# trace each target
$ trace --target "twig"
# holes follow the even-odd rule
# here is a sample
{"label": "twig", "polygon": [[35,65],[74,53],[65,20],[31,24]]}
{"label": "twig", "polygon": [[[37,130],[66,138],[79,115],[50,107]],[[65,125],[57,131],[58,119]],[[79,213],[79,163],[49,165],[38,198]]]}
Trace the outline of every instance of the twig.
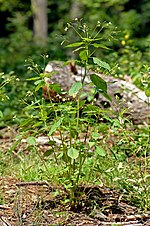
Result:
{"label": "twig", "polygon": [[2,225],[3,226],[10,226],[12,225],[8,222],[9,221],[5,219],[7,218],[1,217],[0,216],[1,222],[0,223],[3,222]]}
{"label": "twig", "polygon": [[23,186],[31,186],[38,185],[36,186],[48,185],[46,186],[50,187],[49,183],[45,181],[30,181],[26,182],[22,182],[16,183],[16,186],[20,187]]}
{"label": "twig", "polygon": [[19,225],[22,226],[22,217],[21,204],[21,199],[20,192],[21,194],[20,188],[19,186],[19,189],[17,193],[18,193],[17,207],[16,209],[17,213],[17,216],[19,221]]}
{"label": "twig", "polygon": [[6,210],[11,209],[11,207],[4,205],[0,205],[0,209],[2,209]]}

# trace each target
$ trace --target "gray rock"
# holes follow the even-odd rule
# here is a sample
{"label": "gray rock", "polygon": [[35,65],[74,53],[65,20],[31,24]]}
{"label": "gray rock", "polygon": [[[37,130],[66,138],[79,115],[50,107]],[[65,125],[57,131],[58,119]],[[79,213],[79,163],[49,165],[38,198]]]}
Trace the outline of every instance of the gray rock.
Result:
{"label": "gray rock", "polygon": [[[89,70],[88,75],[85,79],[85,84],[86,84],[83,88],[83,92],[88,94],[86,96],[90,95],[90,90],[93,89],[89,75],[94,73],[98,75],[102,78],[107,82],[108,89],[108,93],[112,99],[112,103],[108,100],[100,94],[99,94],[94,102],[94,104],[104,109],[112,109],[112,112],[114,112],[114,115],[120,112],[125,109],[124,115],[129,117],[133,122],[135,124],[143,124],[144,122],[148,124],[149,120],[149,107],[148,103],[150,101],[143,91],[142,91],[133,84],[130,77],[126,76],[125,80],[120,79],[112,76],[111,75],[107,76]],[[74,73],[70,71],[73,70],[70,65],[66,65],[62,62],[49,62],[45,69],[46,76],[49,77],[51,78],[45,81],[50,81],[54,83],[59,83],[64,91],[68,91],[73,83],[82,79],[84,74],[84,68],[80,67],[81,66],[76,66]]]}

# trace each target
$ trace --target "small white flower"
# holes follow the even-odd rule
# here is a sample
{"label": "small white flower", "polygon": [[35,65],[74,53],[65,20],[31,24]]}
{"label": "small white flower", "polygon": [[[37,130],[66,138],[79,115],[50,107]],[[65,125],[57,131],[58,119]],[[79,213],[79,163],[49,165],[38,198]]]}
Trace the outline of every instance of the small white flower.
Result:
{"label": "small white flower", "polygon": [[53,70],[52,66],[50,64],[47,64],[46,68],[45,66],[45,72],[48,73],[52,72]]}
{"label": "small white flower", "polygon": [[63,45],[65,41],[63,40],[61,43],[61,45]]}
{"label": "small white flower", "polygon": [[28,70],[33,70],[32,67],[28,66],[30,67],[27,67]]}
{"label": "small white flower", "polygon": [[68,27],[67,27],[63,30],[67,32],[68,31]]}
{"label": "small white flower", "polygon": [[68,28],[71,26],[70,23],[67,23]]}
{"label": "small white flower", "polygon": [[45,82],[45,83],[49,83],[50,85],[51,81],[50,78],[46,77],[44,78]]}
{"label": "small white flower", "polygon": [[97,25],[98,27],[101,26],[101,22],[99,21],[97,21]]}
{"label": "small white flower", "polygon": [[26,95],[27,96],[32,96],[33,94],[33,92],[29,91],[28,91]]}

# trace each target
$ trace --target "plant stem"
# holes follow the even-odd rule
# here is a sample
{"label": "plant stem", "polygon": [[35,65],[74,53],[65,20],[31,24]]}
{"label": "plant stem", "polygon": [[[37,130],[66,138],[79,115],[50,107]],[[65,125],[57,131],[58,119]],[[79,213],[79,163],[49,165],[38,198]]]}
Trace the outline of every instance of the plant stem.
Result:
{"label": "plant stem", "polygon": [[34,147],[34,148],[36,151],[39,157],[43,163],[44,166],[47,172],[49,173],[49,170],[46,164],[44,159],[43,158],[43,157],[39,151],[37,147]]}
{"label": "plant stem", "polygon": [[82,85],[84,82],[85,78],[87,74],[87,61],[86,59],[84,66],[84,75],[82,81]]}

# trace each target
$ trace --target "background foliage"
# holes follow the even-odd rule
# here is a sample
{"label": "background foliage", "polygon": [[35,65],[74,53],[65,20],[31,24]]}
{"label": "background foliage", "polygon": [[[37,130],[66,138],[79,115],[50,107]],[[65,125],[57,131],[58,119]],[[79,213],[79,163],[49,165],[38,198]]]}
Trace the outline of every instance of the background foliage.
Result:
{"label": "background foliage", "polygon": [[[102,58],[112,66],[116,65],[115,73],[122,78],[126,74],[130,75],[135,83],[142,89],[141,78],[141,68],[149,62],[150,52],[149,48],[150,42],[150,16],[149,12],[150,8],[150,0],[125,0],[120,2],[119,0],[78,0],[76,6],[73,0],[61,1],[48,0],[48,32],[49,34],[47,46],[43,47],[38,46],[34,43],[33,34],[33,17],[31,9],[31,2],[28,0],[0,0],[1,23],[0,46],[0,72],[4,72],[7,77],[9,73],[15,71],[16,77],[20,80],[11,86],[6,90],[10,99],[9,104],[6,102],[0,103],[0,111],[5,109],[3,121],[6,118],[12,118],[12,112],[18,111],[19,106],[17,105],[18,99],[21,101],[25,94],[29,89],[29,85],[26,79],[29,75],[27,72],[25,65],[25,60],[30,57],[43,68],[45,64],[43,60],[42,54],[49,55],[49,60],[65,60],[72,57],[64,45],[60,45],[66,34],[65,31],[66,24],[72,19],[73,13],[79,15],[91,27],[99,21],[104,22],[104,21],[111,22],[118,31],[116,38],[111,40],[111,43],[106,40],[104,44],[110,47],[111,51],[105,50],[97,53],[97,57]],[[75,34],[70,31],[69,35],[72,41],[75,39]]]}
{"label": "background foliage", "polygon": [[[49,54],[51,59],[65,59],[66,54],[64,49],[60,49],[60,45],[61,37],[64,33],[64,29],[67,22],[70,22],[71,18],[71,11],[73,7],[73,1],[70,0],[65,2],[61,1],[48,0],[48,11],[49,33],[49,42],[45,50],[41,50],[35,46],[32,39],[33,19],[30,2],[31,1],[9,0],[10,1],[2,0],[0,1],[1,7],[1,18],[2,22],[0,43],[1,41],[1,64],[2,70],[8,68],[8,65],[14,69],[16,67],[15,63],[18,64],[26,59],[26,56],[33,54],[37,55],[36,50],[43,53],[46,50]],[[143,51],[144,51],[149,47],[150,33],[150,16],[149,12],[150,8],[150,2],[147,0],[140,0],[136,1],[132,0],[125,0],[121,2],[118,0],[96,0],[92,1],[84,0],[78,0],[78,10],[80,13],[81,17],[87,24],[92,25],[97,23],[97,21],[110,21],[113,25],[117,27],[120,32],[119,38],[122,42],[125,38],[133,41],[122,43],[124,47],[125,44],[136,47]],[[14,64],[10,63],[10,56],[12,53],[16,55]],[[117,50],[122,48],[121,42],[114,45]],[[113,42],[111,46],[114,46]]]}

